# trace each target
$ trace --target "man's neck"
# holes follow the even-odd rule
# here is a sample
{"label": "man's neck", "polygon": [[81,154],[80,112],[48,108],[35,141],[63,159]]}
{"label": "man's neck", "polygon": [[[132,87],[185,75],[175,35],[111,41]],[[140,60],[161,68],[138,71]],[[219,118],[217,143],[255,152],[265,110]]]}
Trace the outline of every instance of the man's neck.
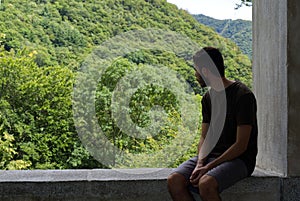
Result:
{"label": "man's neck", "polygon": [[216,91],[222,91],[228,87],[236,81],[229,80],[226,78],[224,77],[220,78],[222,79],[218,78],[215,80],[210,83],[212,83],[214,84],[211,84],[211,88],[215,90]]}
{"label": "man's neck", "polygon": [[223,84],[225,89],[231,85],[232,84],[236,82],[234,81],[226,79],[228,78],[223,77],[222,80]]}

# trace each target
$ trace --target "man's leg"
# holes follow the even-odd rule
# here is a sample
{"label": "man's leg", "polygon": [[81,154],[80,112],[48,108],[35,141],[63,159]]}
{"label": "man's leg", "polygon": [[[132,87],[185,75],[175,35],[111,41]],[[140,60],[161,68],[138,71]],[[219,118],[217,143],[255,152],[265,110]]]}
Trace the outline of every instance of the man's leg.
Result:
{"label": "man's leg", "polygon": [[[169,192],[173,200],[174,201],[194,201],[194,199],[190,191],[192,189],[194,189],[190,185],[189,179],[196,165],[198,157],[196,156],[184,162],[177,168],[173,171],[173,173],[169,175],[168,180],[168,186]],[[197,191],[197,188],[194,188],[195,191]]]}
{"label": "man's leg", "polygon": [[221,197],[220,197],[218,189],[218,184],[215,178],[211,176],[207,175],[203,175],[199,181],[199,188],[200,196],[203,201],[221,201]]}
{"label": "man's leg", "polygon": [[220,194],[222,191],[233,185],[237,182],[247,177],[248,175],[248,171],[246,166],[244,162],[240,159],[236,159],[229,161],[225,162],[210,170],[204,175],[200,178],[199,185],[198,184],[201,198],[205,201],[221,201]]}
{"label": "man's leg", "polygon": [[190,192],[188,188],[188,182],[184,176],[178,173],[172,173],[168,178],[168,189],[173,201],[194,201],[194,199]]}

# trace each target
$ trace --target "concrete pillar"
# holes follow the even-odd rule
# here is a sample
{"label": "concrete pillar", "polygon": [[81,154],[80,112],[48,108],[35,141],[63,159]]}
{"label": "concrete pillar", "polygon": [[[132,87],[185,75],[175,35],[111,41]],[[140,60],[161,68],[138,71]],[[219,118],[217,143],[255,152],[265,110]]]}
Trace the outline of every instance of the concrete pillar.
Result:
{"label": "concrete pillar", "polygon": [[253,63],[254,91],[256,95],[258,104],[259,142],[259,153],[257,159],[257,167],[277,173],[283,176],[300,176],[300,33],[300,0],[253,0]]}

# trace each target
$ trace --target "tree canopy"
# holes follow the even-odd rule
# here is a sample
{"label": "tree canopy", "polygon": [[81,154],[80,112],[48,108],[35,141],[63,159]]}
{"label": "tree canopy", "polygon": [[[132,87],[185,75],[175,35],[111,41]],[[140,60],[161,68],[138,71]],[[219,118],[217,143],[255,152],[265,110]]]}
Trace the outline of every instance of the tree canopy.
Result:
{"label": "tree canopy", "polygon": [[[176,33],[188,38],[200,47],[209,46],[218,47],[224,55],[227,68],[226,75],[231,79],[240,80],[251,87],[251,62],[233,42],[220,36],[212,29],[200,23],[188,13],[163,0],[54,0],[36,0],[32,1],[6,0],[0,5],[0,147],[0,169],[50,169],[81,168],[106,168],[111,166],[96,160],[82,143],[75,126],[73,110],[75,104],[73,94],[76,87],[76,79],[82,72],[87,58],[111,39],[117,39],[122,34],[137,30],[153,29]],[[133,122],[141,128],[147,127],[151,122],[153,109],[162,108],[165,112],[165,124],[161,126],[157,135],[143,138],[134,138],[120,128],[113,117],[112,102],[117,85],[133,71],[141,72],[151,75],[163,66],[177,73],[179,77],[191,86],[195,103],[199,103],[204,91],[197,85],[192,64],[183,55],[178,55],[170,50],[162,50],[158,45],[151,48],[141,48],[114,58],[105,70],[98,68],[102,76],[94,90],[96,120],[108,139],[121,153],[140,154],[143,160],[129,157],[121,161],[113,161],[127,167],[152,167],[158,165],[172,167],[196,152],[197,138],[192,139],[190,149],[182,151],[180,156],[165,155],[165,146],[170,153],[175,153],[180,147],[182,143],[175,143],[171,146],[174,139],[188,140],[181,135],[190,132],[183,125],[181,110],[179,102],[180,98],[172,91],[157,84],[149,84],[133,93],[129,101],[129,109],[117,104],[123,111],[127,110]],[[121,47],[127,49],[125,45],[118,47],[121,41],[100,54],[98,58],[105,58],[107,54]],[[182,52],[189,51],[189,47],[179,37],[172,46],[183,47]],[[162,40],[160,34],[153,36],[143,36],[154,41]],[[166,73],[160,73],[149,77],[160,79],[164,76],[169,79]],[[122,82],[127,86],[132,85],[132,80]],[[81,111],[84,116],[87,112],[84,104]],[[83,98],[89,95],[89,90],[81,94]],[[166,164],[161,164],[163,157],[168,159]],[[90,143],[96,143],[96,138],[91,138]],[[132,43],[141,42],[132,39]],[[82,129],[86,128],[82,120]],[[158,67],[152,70],[149,66]],[[150,155],[154,156],[149,160]],[[166,41],[171,39],[166,37]]]}
{"label": "tree canopy", "polygon": [[239,0],[242,1],[238,4],[236,4],[236,8],[234,9],[238,9],[244,5],[247,6],[252,6],[252,0]]}

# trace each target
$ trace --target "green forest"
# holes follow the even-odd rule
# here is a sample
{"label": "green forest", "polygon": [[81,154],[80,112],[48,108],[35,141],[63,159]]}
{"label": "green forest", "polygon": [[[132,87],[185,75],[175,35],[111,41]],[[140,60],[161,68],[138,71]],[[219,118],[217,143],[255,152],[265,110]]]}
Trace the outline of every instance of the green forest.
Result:
{"label": "green forest", "polygon": [[194,16],[199,22],[212,28],[223,37],[230,39],[236,43],[237,45],[242,51],[245,54],[251,59],[252,59],[252,23],[251,21],[243,20],[240,19],[234,20],[229,19],[221,20],[216,19],[201,14],[195,15]]}
{"label": "green forest", "polygon": [[[197,142],[201,131],[195,122],[199,123],[201,111],[200,103],[201,97],[205,91],[199,87],[194,77],[194,70],[190,58],[192,46],[214,46],[219,48],[224,55],[227,75],[230,79],[240,80],[250,87],[252,82],[251,61],[232,41],[221,36],[212,29],[198,22],[192,15],[163,0],[36,0],[32,1],[14,0],[3,0],[0,5],[0,169],[62,169],[132,167],[174,167],[184,160],[196,153]],[[155,116],[156,110],[163,109],[163,123],[154,128],[159,130],[155,136],[144,132],[143,137],[132,136],[125,128],[121,130],[122,120],[114,110],[126,112],[134,124],[141,128],[151,127],[155,118],[160,122],[160,117]],[[181,107],[185,102],[185,89],[171,81],[178,78],[191,87],[190,99],[195,103],[197,117],[183,113],[190,110]],[[107,148],[100,142],[104,139],[92,134],[99,129],[105,134],[106,144],[113,145],[113,149]],[[123,108],[121,99],[124,94],[132,96],[128,99],[128,107]],[[143,87],[131,91],[127,90],[136,82],[143,83]],[[88,72],[84,72],[95,58],[101,63],[92,63]],[[90,112],[95,112],[95,118],[89,119]],[[91,133],[88,137],[77,134],[82,133]],[[132,52],[129,46],[137,43]],[[110,161],[101,161],[107,155]],[[97,129],[91,128],[89,122],[91,122]],[[153,45],[145,46],[143,41]],[[79,111],[74,115],[74,108]],[[189,135],[193,131],[197,135]],[[101,75],[101,80],[95,77]],[[184,116],[190,116],[186,121]],[[103,154],[99,156],[95,152]]]}

